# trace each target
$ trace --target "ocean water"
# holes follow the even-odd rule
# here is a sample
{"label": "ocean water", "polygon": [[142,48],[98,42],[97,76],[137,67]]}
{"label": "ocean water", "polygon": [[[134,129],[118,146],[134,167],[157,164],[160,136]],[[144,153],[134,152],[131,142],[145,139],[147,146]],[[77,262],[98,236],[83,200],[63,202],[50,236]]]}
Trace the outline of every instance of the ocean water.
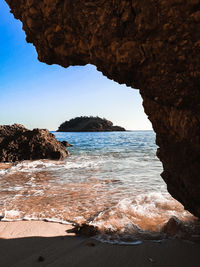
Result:
{"label": "ocean water", "polygon": [[129,132],[72,133],[54,133],[59,141],[65,140],[74,145],[69,148],[70,156],[63,161],[40,160],[36,161],[25,161],[17,164],[7,169],[0,169],[0,214],[3,221],[23,220],[45,220],[66,223],[80,224],[84,223],[97,226],[102,234],[98,237],[102,240],[112,242],[133,242],[146,238],[161,239],[163,226],[173,215],[184,221],[193,220],[193,216],[188,212],[184,210],[183,206],[171,197],[167,191],[166,185],[160,176],[162,165],[156,156],[155,135],[153,131],[131,131]]}

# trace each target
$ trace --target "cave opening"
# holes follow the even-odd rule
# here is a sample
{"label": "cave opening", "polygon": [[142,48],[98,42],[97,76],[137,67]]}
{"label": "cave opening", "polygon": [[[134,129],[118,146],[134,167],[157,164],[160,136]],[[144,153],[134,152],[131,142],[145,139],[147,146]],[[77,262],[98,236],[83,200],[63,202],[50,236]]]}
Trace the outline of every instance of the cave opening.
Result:
{"label": "cave opening", "polygon": [[[183,207],[168,195],[166,188],[159,175],[162,169],[161,164],[156,158],[155,154],[154,133],[138,131],[120,134],[108,133],[100,137],[96,134],[88,134],[84,136],[69,134],[65,136],[59,133],[55,133],[60,140],[67,139],[73,140],[76,145],[71,150],[71,155],[64,166],[58,165],[52,166],[52,162],[22,163],[19,168],[32,170],[35,181],[42,179],[48,183],[54,184],[51,191],[48,187],[47,195],[43,197],[43,203],[56,201],[49,198],[58,188],[62,191],[62,199],[57,195],[58,211],[63,207],[63,213],[57,217],[58,212],[53,214],[57,220],[66,219],[76,206],[74,217],[80,217],[78,223],[94,221],[94,225],[99,226],[103,224],[104,229],[120,229],[123,233],[134,232],[139,229],[150,230],[156,230],[173,215],[177,215],[180,219],[189,218],[191,215],[184,211]],[[145,115],[135,115],[135,123],[132,109],[136,107],[135,99],[140,103],[135,112],[142,108],[141,99],[137,91],[112,82],[97,72],[94,66],[88,65],[84,67],[71,67],[66,70],[56,66],[49,66],[39,63],[36,59],[36,53],[33,46],[26,44],[24,34],[21,30],[21,23],[10,18],[17,27],[17,31],[11,23],[8,27],[12,30],[12,34],[6,36],[7,44],[1,52],[5,55],[9,53],[9,58],[4,58],[3,65],[2,93],[1,104],[2,123],[12,123],[17,121],[26,125],[30,128],[37,127],[45,127],[55,131],[57,126],[53,122],[57,117],[61,118],[59,123],[78,115],[98,115],[110,119],[116,124],[120,124],[129,130],[140,130],[145,128],[150,130],[151,126],[146,122],[145,126],[140,126]],[[68,188],[66,190],[66,170],[70,170]],[[75,201],[67,211],[65,204],[70,199]],[[50,168],[47,177],[42,173],[46,167]],[[149,177],[149,184],[144,186],[144,177]],[[33,192],[34,196],[40,196],[39,186],[37,191]],[[16,44],[8,53],[9,44]],[[29,176],[23,178],[30,184]],[[5,3],[1,3],[2,7],[6,9]],[[76,183],[79,189],[73,189]],[[126,47],[133,46],[129,42]],[[156,103],[157,97],[151,101]],[[122,124],[127,120],[127,126]],[[74,180],[73,176],[81,178]],[[134,181],[142,187],[137,187]],[[8,79],[13,73],[12,80]],[[39,204],[39,197],[35,203]],[[148,187],[153,189],[147,192]],[[160,171],[155,174],[155,169]],[[6,209],[12,209],[6,205]],[[19,212],[18,216],[24,216]],[[40,214],[41,218],[46,215]],[[138,127],[134,128],[137,122]],[[24,205],[27,211],[28,206]],[[89,86],[86,81],[90,81]],[[77,85],[73,87],[75,81]],[[55,178],[59,176],[61,180]],[[88,198],[92,201],[87,202]],[[96,75],[96,81],[93,80]],[[94,199],[99,201],[95,203]]]}

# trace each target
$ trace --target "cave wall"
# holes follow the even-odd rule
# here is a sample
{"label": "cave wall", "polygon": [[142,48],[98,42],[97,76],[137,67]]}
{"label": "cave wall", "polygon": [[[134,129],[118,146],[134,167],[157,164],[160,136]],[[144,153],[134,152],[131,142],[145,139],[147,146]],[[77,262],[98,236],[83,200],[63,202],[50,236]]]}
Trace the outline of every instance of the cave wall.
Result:
{"label": "cave wall", "polygon": [[64,66],[92,64],[107,77],[119,83],[123,83],[134,88],[139,88],[143,99],[143,105],[156,133],[156,142],[159,147],[157,154],[163,164],[163,170],[162,176],[165,181],[172,196],[181,202],[185,208],[200,218],[200,180],[199,176],[200,166],[200,58],[200,0],[194,0],[88,0],[6,0],[16,18],[21,20],[27,37],[27,42],[33,43],[36,48],[39,60],[48,64],[58,64]]}

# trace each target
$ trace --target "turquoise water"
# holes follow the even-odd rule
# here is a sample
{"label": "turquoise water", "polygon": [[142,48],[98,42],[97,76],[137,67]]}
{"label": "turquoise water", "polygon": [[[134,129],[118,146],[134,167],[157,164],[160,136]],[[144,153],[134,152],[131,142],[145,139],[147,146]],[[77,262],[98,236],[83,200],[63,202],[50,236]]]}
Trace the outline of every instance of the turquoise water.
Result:
{"label": "turquoise water", "polygon": [[[109,179],[119,180],[128,185],[127,189],[131,192],[136,191],[150,192],[151,191],[166,191],[166,186],[160,176],[162,169],[162,165],[156,156],[155,135],[153,131],[133,131],[129,132],[117,132],[83,133],[54,133],[59,141],[67,140],[74,146],[68,149],[71,155],[67,160],[70,171],[68,175],[71,179],[81,181],[92,177],[98,179],[104,180]],[[78,173],[78,177],[73,175]]]}
{"label": "turquoise water", "polygon": [[36,161],[25,161],[13,166],[7,170],[0,170],[0,214],[4,220],[45,220],[77,224],[86,223],[98,227],[102,233],[101,239],[117,240],[127,238],[132,240],[144,238],[144,235],[153,233],[153,237],[161,232],[163,226],[173,215],[184,221],[192,217],[176,200],[168,194],[165,183],[160,176],[162,165],[156,156],[155,135],[153,131],[132,131],[126,132],[74,133],[54,133],[59,141],[66,140],[74,146],[68,148],[70,155],[63,161],[40,160]]}

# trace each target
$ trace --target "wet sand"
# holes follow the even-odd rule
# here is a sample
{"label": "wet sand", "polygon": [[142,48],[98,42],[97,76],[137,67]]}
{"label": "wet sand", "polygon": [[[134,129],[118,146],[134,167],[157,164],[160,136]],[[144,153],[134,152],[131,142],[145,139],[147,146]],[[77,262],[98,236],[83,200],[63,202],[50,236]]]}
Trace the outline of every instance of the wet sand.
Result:
{"label": "wet sand", "polygon": [[29,267],[34,266],[50,266],[55,267],[59,266],[82,267],[144,267],[148,266],[165,267],[196,267],[200,266],[200,244],[187,241],[175,240],[168,240],[158,243],[151,241],[146,241],[139,245],[132,246],[128,245],[118,245],[104,244],[90,238],[71,236],[65,232],[71,226],[55,223],[32,221],[20,221],[18,222],[0,222],[0,266],[4,267],[11,266],[24,266]]}
{"label": "wet sand", "polygon": [[8,169],[12,167],[12,164],[8,163],[0,163],[0,170],[3,170]]}

